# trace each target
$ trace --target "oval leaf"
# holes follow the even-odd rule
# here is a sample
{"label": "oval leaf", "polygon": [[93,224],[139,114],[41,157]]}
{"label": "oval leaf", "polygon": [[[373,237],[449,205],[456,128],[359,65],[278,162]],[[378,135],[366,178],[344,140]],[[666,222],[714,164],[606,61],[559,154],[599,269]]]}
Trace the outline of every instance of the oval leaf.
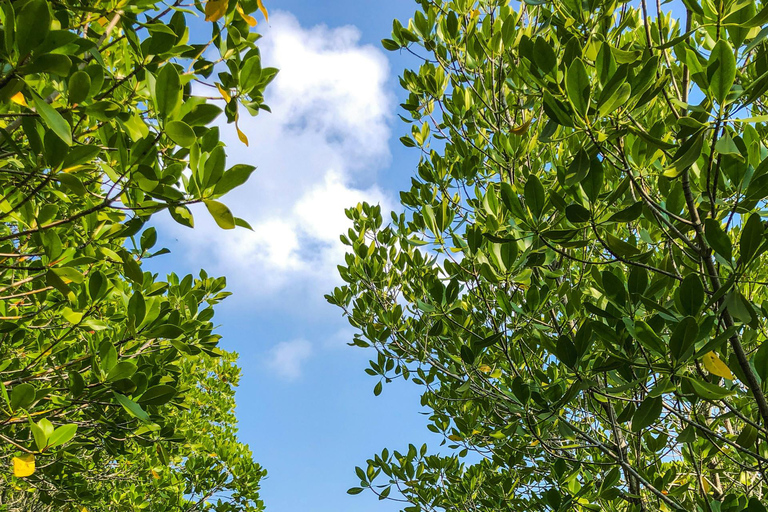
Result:
{"label": "oval leaf", "polygon": [[22,478],[30,476],[35,472],[35,458],[33,454],[25,454],[18,457],[14,457],[12,461],[13,463],[13,468],[14,476]]}
{"label": "oval leaf", "polygon": [[196,140],[196,136],[192,128],[183,121],[170,121],[165,126],[165,132],[172,141],[182,147],[188,148],[192,146]]}
{"label": "oval leaf", "polygon": [[661,413],[663,401],[661,397],[647,397],[641,404],[635,412],[632,418],[631,428],[632,432],[638,432],[652,425],[659,417]]}
{"label": "oval leaf", "polygon": [[719,357],[715,352],[709,352],[702,357],[703,365],[710,373],[729,380],[734,380],[734,375],[728,367]]}
{"label": "oval leaf", "polygon": [[76,424],[69,424],[57,427],[50,436],[48,442],[48,446],[51,448],[68,443],[74,436],[78,428]]}
{"label": "oval leaf", "polygon": [[710,77],[709,91],[719,104],[723,104],[734,83],[736,74],[736,63],[734,51],[730,44],[724,38],[717,41],[711,52],[707,68],[707,72]]}
{"label": "oval leaf", "polygon": [[233,215],[227,206],[217,201],[209,200],[203,200],[209,212],[219,227],[223,229],[234,229],[236,224]]}

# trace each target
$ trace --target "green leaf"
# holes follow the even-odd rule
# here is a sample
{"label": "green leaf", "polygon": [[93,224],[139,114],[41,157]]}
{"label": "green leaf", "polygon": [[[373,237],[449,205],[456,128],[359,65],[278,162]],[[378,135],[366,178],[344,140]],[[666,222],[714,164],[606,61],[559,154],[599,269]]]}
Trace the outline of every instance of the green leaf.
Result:
{"label": "green leaf", "polygon": [[113,382],[118,380],[130,378],[137,370],[136,364],[131,361],[121,361],[116,364],[108,373],[106,379],[107,382]]}
{"label": "green leaf", "polygon": [[648,272],[644,267],[633,266],[630,270],[627,283],[630,294],[640,295],[644,293],[648,285]]}
{"label": "green leaf", "polygon": [[223,175],[226,161],[226,155],[224,149],[221,145],[217,145],[210,153],[203,168],[203,172],[199,176],[200,183],[203,190],[216,185]]}
{"label": "green leaf", "polygon": [[524,195],[527,205],[530,209],[534,217],[538,219],[543,211],[545,203],[545,193],[542,185],[538,178],[532,174],[527,179],[524,189]]}
{"label": "green leaf", "polygon": [[750,28],[745,25],[754,18],[756,10],[754,2],[747,2],[744,6],[729,14],[723,21],[731,41],[736,48],[740,47],[750,32]]}
{"label": "green leaf", "polygon": [[84,101],[89,95],[91,84],[91,79],[89,74],[85,71],[79,70],[72,74],[68,82],[68,99],[70,104],[78,104]]}
{"label": "green leaf", "polygon": [[569,164],[567,172],[565,176],[565,182],[566,186],[571,186],[582,182],[590,170],[591,160],[588,154],[584,149],[580,149],[573,158],[570,164]]}
{"label": "green leaf", "polygon": [[177,390],[173,386],[165,385],[156,385],[146,390],[138,400],[139,403],[143,405],[163,405],[168,402],[177,394]]}
{"label": "green leaf", "polygon": [[171,121],[165,124],[165,132],[172,141],[182,147],[188,148],[192,146],[197,139],[195,133],[189,125],[182,121]]}
{"label": "green leaf", "polygon": [[704,142],[703,131],[700,131],[686,139],[675,154],[669,168],[663,173],[667,177],[674,178],[692,166],[697,161],[701,154]]}
{"label": "green leaf", "polygon": [[636,256],[641,253],[637,247],[623,240],[622,240],[610,233],[605,233],[605,239],[606,243],[612,252],[622,257],[631,257]]}
{"label": "green leaf", "polygon": [[542,37],[537,37],[534,43],[534,51],[536,56],[535,63],[546,75],[555,69],[557,65],[557,57],[550,43]]}
{"label": "green leaf", "polygon": [[147,332],[146,335],[149,338],[156,338],[173,339],[177,338],[186,332],[180,327],[176,325],[170,324],[165,324],[156,327]]}
{"label": "green leaf", "polygon": [[726,296],[725,305],[731,315],[738,321],[744,323],[751,323],[754,318],[755,313],[748,300],[740,293],[736,291],[733,291]]}
{"label": "green leaf", "polygon": [[586,116],[589,107],[590,89],[590,83],[586,68],[582,60],[578,58],[569,65],[566,75],[566,89],[569,99],[575,110],[583,116]]}
{"label": "green leaf", "polygon": [[714,251],[722,257],[726,262],[730,263],[732,259],[732,244],[730,239],[727,234],[723,231],[719,222],[711,218],[707,218],[705,221],[705,238]]}
{"label": "green leaf", "polygon": [[24,57],[44,42],[50,30],[51,20],[51,16],[48,4],[45,0],[32,0],[26,3],[19,13],[16,19],[16,44],[20,58]]}
{"label": "green leaf", "polygon": [[549,91],[545,89],[543,92],[543,107],[549,118],[560,125],[568,127],[573,127],[573,121],[565,104],[553,97]]}
{"label": "green leaf", "polygon": [[126,277],[138,284],[142,284],[144,276],[139,264],[134,258],[126,253],[126,255],[123,259],[123,271]]}
{"label": "green leaf", "polygon": [[204,103],[195,107],[181,119],[191,127],[198,126],[205,126],[212,122],[222,113],[222,109],[214,104]]}
{"label": "green leaf", "polygon": [[601,277],[603,288],[607,297],[615,304],[620,307],[625,304],[626,292],[623,281],[612,272],[608,270],[601,272]]}
{"label": "green leaf", "polygon": [[743,448],[748,449],[752,447],[757,439],[758,432],[756,428],[749,424],[745,424],[741,432],[736,440],[736,444],[737,444]]}
{"label": "green leaf", "polygon": [[604,178],[604,175],[602,163],[597,159],[591,159],[589,170],[586,177],[581,183],[582,188],[590,201],[590,202],[595,203],[602,190]]}
{"label": "green leaf", "polygon": [[575,224],[582,223],[589,221],[591,215],[589,210],[582,206],[578,204],[571,204],[566,207],[565,212],[566,218],[571,222]]}
{"label": "green leaf", "polygon": [[13,387],[10,397],[11,405],[11,409],[15,411],[19,409],[27,408],[35,402],[36,392],[35,388],[30,384],[24,382]]}
{"label": "green leaf", "polygon": [[682,309],[681,313],[687,315],[696,315],[704,304],[705,296],[704,286],[700,278],[697,274],[690,274],[683,279],[679,289],[680,302]]}
{"label": "green leaf", "polygon": [[755,353],[752,361],[756,371],[762,382],[768,381],[768,341],[764,341]]}
{"label": "green leaf", "polygon": [[655,423],[659,418],[662,411],[663,403],[662,397],[646,397],[635,412],[632,418],[631,429],[632,432],[639,432]]}
{"label": "green leaf", "polygon": [[741,160],[745,160],[731,136],[727,131],[718,140],[715,145],[715,149],[719,154],[726,155],[731,155]]}
{"label": "green leaf", "polygon": [[734,51],[727,40],[721,39],[717,41],[711,52],[707,67],[707,72],[709,76],[709,91],[719,104],[723,104],[734,83],[736,75],[736,63]]}
{"label": "green leaf", "polygon": [[172,64],[168,63],[162,67],[157,76],[155,84],[155,104],[158,115],[162,118],[168,118],[173,112],[179,104],[181,99],[181,87],[180,78],[176,67]]}
{"label": "green leaf", "polygon": [[743,26],[748,28],[761,26],[768,22],[768,5],[765,5],[753,18],[742,24]]}
{"label": "green leaf", "polygon": [[598,105],[598,114],[601,118],[612,113],[621,106],[626,104],[631,95],[631,85],[625,82],[619,84],[613,89],[605,89],[603,95],[602,93]]}
{"label": "green leaf", "polygon": [[101,362],[100,366],[103,372],[108,373],[117,363],[118,355],[114,345],[110,340],[104,340],[99,347],[99,355]]}
{"label": "green leaf", "polygon": [[65,172],[61,172],[56,175],[56,179],[61,183],[67,187],[71,192],[79,196],[84,196],[88,193],[87,190],[83,184],[80,179],[73,175]]}
{"label": "green leaf", "polygon": [[556,355],[563,363],[572,368],[575,368],[578,361],[578,353],[572,341],[566,336],[560,336],[557,341],[556,346]]}
{"label": "green leaf", "polygon": [[223,229],[234,229],[236,225],[232,214],[228,207],[218,201],[210,200],[204,200],[205,205],[218,226]]}
{"label": "green leaf", "polygon": [[113,392],[114,396],[117,401],[131,416],[135,417],[144,422],[147,422],[149,419],[149,415],[135,402],[129,398],[119,393]]}
{"label": "green leaf", "polygon": [[632,205],[612,215],[608,220],[610,222],[626,223],[631,222],[639,218],[642,214],[642,201],[638,201]]}
{"label": "green leaf", "polygon": [[683,3],[686,7],[690,11],[699,15],[703,16],[705,13],[697,0],[683,0]]}
{"label": "green leaf", "polygon": [[388,51],[396,51],[400,49],[401,47],[398,43],[391,39],[382,39],[381,44],[384,49]]}
{"label": "green leaf", "polygon": [[19,71],[24,74],[41,73],[49,73],[64,77],[69,76],[72,65],[72,62],[70,58],[64,55],[56,54],[39,54],[31,58],[30,62],[21,68]]}
{"label": "green leaf", "polygon": [[36,93],[32,93],[31,98],[36,111],[47,126],[63,141],[68,145],[72,146],[72,136],[71,127],[61,115],[43,99],[39,97]]}
{"label": "green leaf", "polygon": [[660,356],[666,356],[666,351],[664,343],[652,328],[645,322],[639,320],[634,323],[635,338],[646,348]]}
{"label": "green leaf", "polygon": [[255,166],[243,164],[237,164],[225,172],[216,184],[214,188],[214,194],[218,195],[222,195],[243,184],[247,181],[256,168]]}
{"label": "green leaf", "polygon": [[70,441],[76,434],[78,427],[76,424],[68,424],[57,427],[50,436],[48,440],[48,446],[51,448],[62,445]]}
{"label": "green leaf", "polygon": [[187,227],[192,228],[194,227],[194,220],[193,216],[191,212],[186,206],[180,205],[170,206],[168,210],[172,218],[178,223]]}
{"label": "green leaf", "polygon": [[465,363],[469,365],[473,364],[475,359],[475,355],[473,351],[470,347],[466,345],[462,345],[460,349],[460,357]]}
{"label": "green leaf", "polygon": [[671,334],[669,343],[671,356],[677,362],[684,362],[690,358],[693,354],[694,344],[698,333],[699,327],[696,321],[693,317],[689,316],[679,322]]}
{"label": "green leaf", "polygon": [[691,386],[694,393],[700,398],[708,400],[717,400],[733,394],[733,391],[729,391],[722,387],[711,383],[702,381],[697,378],[687,377],[683,377]]}
{"label": "green leaf", "polygon": [[761,216],[757,213],[752,213],[747,219],[742,230],[739,243],[740,252],[740,256],[743,265],[748,264],[757,253],[763,242],[764,228],[763,222]]}
{"label": "green leaf", "polygon": [[29,423],[31,432],[32,432],[35,445],[38,451],[42,451],[46,448],[48,441],[48,437],[44,429],[40,425],[33,422],[30,417]]}
{"label": "green leaf", "polygon": [[494,333],[479,341],[474,341],[473,346],[480,348],[486,348],[494,345],[500,341],[505,337],[503,331],[498,333]]}

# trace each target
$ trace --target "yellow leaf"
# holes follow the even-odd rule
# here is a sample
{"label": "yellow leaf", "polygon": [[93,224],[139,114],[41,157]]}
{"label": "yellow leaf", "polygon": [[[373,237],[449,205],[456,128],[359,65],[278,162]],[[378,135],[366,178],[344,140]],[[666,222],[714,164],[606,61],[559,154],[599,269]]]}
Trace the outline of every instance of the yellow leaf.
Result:
{"label": "yellow leaf", "polygon": [[268,13],[262,2],[262,0],[257,0],[257,4],[260,11],[261,11],[264,16],[266,21],[268,22]]}
{"label": "yellow leaf", "polygon": [[249,146],[249,142],[247,136],[240,130],[236,120],[235,125],[239,140],[245,145],[248,147]]}
{"label": "yellow leaf", "polygon": [[33,474],[35,470],[35,459],[33,454],[25,454],[19,457],[15,457],[12,459],[13,463],[13,469],[15,477],[27,477]]}
{"label": "yellow leaf", "polygon": [[701,477],[701,481],[702,489],[705,494],[709,494],[710,490],[710,485],[708,481],[705,477]]}
{"label": "yellow leaf", "polygon": [[227,102],[231,101],[231,96],[227,90],[223,88],[220,84],[216,83],[216,86],[219,92],[225,100]]}
{"label": "yellow leaf", "polygon": [[448,436],[448,439],[458,442],[462,440],[463,439],[459,436],[453,434]]}
{"label": "yellow leaf", "polygon": [[527,119],[529,120],[524,121],[520,126],[514,127],[510,130],[512,134],[520,135],[526,133],[531,123],[531,119]]}
{"label": "yellow leaf", "polygon": [[205,7],[205,21],[210,21],[214,22],[216,21],[225,15],[229,4],[229,0],[208,0]]}
{"label": "yellow leaf", "polygon": [[713,352],[709,352],[703,356],[702,360],[705,367],[710,373],[726,379],[733,380],[734,376],[726,364],[719,358],[717,354]]}
{"label": "yellow leaf", "polygon": [[492,370],[490,366],[486,365],[482,365],[478,367],[478,370],[484,373],[490,373]]}
{"label": "yellow leaf", "polygon": [[151,473],[153,478],[155,479],[159,479],[160,477],[160,475],[153,469],[152,468]]}
{"label": "yellow leaf", "polygon": [[11,101],[18,104],[23,106],[27,106],[27,103],[22,93],[20,92],[17,93],[11,97]]}
{"label": "yellow leaf", "polygon": [[249,15],[244,12],[240,5],[237,5],[236,9],[237,11],[246,23],[251,27],[255,27],[258,23],[256,19],[253,17]]}

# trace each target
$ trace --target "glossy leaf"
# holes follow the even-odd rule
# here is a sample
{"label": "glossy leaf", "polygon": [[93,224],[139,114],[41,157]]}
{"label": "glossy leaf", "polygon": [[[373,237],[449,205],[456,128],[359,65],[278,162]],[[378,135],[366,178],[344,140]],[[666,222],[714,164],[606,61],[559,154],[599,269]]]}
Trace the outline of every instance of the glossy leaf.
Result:
{"label": "glossy leaf", "polygon": [[65,119],[52,107],[44,100],[35,94],[32,94],[32,103],[35,109],[47,126],[63,141],[68,145],[72,145],[72,137],[71,128]]}
{"label": "glossy leaf", "polygon": [[566,77],[566,87],[569,99],[573,105],[575,110],[583,116],[585,116],[588,110],[590,94],[590,81],[584,64],[581,59],[577,59],[569,65]]}
{"label": "glossy leaf", "polygon": [[223,229],[235,229],[235,224],[234,218],[228,207],[221,203],[213,200],[205,200],[204,202],[206,207],[213,218],[217,225]]}
{"label": "glossy leaf", "polygon": [[726,39],[719,39],[712,50],[707,67],[710,78],[710,92],[719,104],[723,104],[734,82],[736,74],[736,64],[734,50]]}

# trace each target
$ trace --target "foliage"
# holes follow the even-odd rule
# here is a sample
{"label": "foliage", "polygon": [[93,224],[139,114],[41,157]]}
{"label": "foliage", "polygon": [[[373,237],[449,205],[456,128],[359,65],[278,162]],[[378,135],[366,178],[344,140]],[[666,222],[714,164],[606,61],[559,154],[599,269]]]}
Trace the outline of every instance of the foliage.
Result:
{"label": "foliage", "polygon": [[357,471],[360,484],[350,494],[369,487],[380,496],[406,500],[405,510],[673,510],[727,512],[766,510],[768,439],[768,368],[765,207],[768,194],[768,111],[763,99],[768,86],[768,7],[748,0],[686,0],[681,19],[642,3],[637,7],[611,0],[528,0],[520,5],[500,0],[420,1],[421,10],[404,26],[396,21],[386,49],[410,51],[424,61],[418,69],[405,71],[400,82],[410,95],[402,106],[413,129],[401,142],[424,153],[410,189],[400,194],[406,211],[385,224],[379,207],[363,204],[347,211],[355,226],[341,239],[352,249],[340,271],[346,283],[328,296],[362,332],[353,343],[379,352],[366,371],[384,381],[402,377],[424,387],[422,403],[432,410],[430,430],[444,435],[452,455],[431,455],[413,446],[402,452],[383,451]]}
{"label": "foliage", "polygon": [[[264,471],[252,460],[249,448],[237,442],[233,387],[240,377],[235,355],[216,348],[220,337],[213,332],[213,306],[227,296],[224,278],[169,275],[166,281],[142,269],[142,261],[168,251],[156,248],[158,233],[146,224],[153,214],[167,210],[179,224],[194,226],[189,204],[203,202],[221,228],[249,227],[217,199],[246,180],[255,167],[237,164],[226,170],[226,153],[214,120],[223,112],[244,144],[248,139],[236,126],[241,111],[253,114],[264,108],[262,93],[277,71],[261,67],[254,15],[267,13],[260,0],[210,0],[205,3],[110,0],[91,2],[76,0],[14,0],[0,4],[0,260],[0,459],[3,465],[0,501],[3,510],[215,510],[220,512],[263,509],[257,490]],[[206,100],[220,99],[224,109]]]}

